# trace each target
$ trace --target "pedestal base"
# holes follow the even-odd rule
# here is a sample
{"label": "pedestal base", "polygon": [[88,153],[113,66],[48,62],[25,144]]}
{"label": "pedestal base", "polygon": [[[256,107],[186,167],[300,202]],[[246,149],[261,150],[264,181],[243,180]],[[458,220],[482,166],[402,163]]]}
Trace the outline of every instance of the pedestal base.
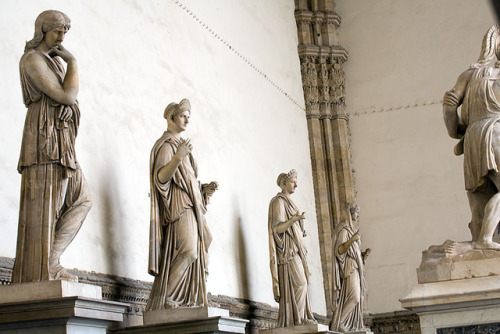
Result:
{"label": "pedestal base", "polygon": [[158,333],[173,334],[216,333],[245,333],[245,328],[249,320],[229,317],[229,310],[207,307],[197,307],[193,308],[184,308],[157,310],[144,312],[144,326],[136,326],[120,329],[110,330],[110,333],[121,334],[135,334]]}
{"label": "pedestal base", "polygon": [[187,321],[200,320],[218,317],[222,317],[229,318],[230,316],[228,310],[214,307],[203,307],[183,308],[165,309],[149,311],[143,312],[143,321],[145,325],[148,325],[162,323],[175,323]]}
{"label": "pedestal base", "polygon": [[275,328],[263,330],[259,330],[259,334],[303,334],[324,333],[337,333],[329,330],[328,326],[319,324],[310,324],[308,325],[303,325],[284,327]]}
{"label": "pedestal base", "polygon": [[444,329],[485,324],[496,324],[500,323],[500,276],[485,277],[421,284],[415,285],[408,296],[400,300],[403,307],[418,314],[420,318],[421,330],[423,334],[431,334],[437,333]]}
{"label": "pedestal base", "polygon": [[57,334],[61,333],[76,334],[106,334],[106,330],[111,324],[123,321],[123,315],[127,310],[128,304],[106,301],[102,300],[100,287],[67,281],[44,281],[0,286],[0,333],[19,334]]}

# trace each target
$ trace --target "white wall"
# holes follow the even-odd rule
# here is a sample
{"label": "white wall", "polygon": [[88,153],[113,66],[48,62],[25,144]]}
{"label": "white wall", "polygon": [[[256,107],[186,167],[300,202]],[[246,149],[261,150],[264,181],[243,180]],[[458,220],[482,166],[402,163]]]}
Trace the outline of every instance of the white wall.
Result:
{"label": "white wall", "polygon": [[[269,200],[279,191],[275,181],[278,174],[294,168],[299,172],[299,187],[294,199],[300,208],[307,212],[309,260],[312,271],[310,289],[314,312],[326,313],[320,262],[307,129],[304,112],[265,78],[269,78],[299,104],[303,105],[293,1],[182,0],[180,6],[174,1],[107,0],[75,1],[40,0],[36,1],[1,0],[0,5],[0,71],[1,75],[0,152],[0,220],[2,227],[0,238],[0,256],[15,257],[20,180],[16,170],[25,113],[20,91],[18,64],[26,41],[32,38],[35,17],[45,9],[58,9],[69,15],[73,22],[64,44],[78,59],[81,81],[79,97],[82,113],[80,132],[77,141],[77,154],[92,191],[94,205],[79,234],[63,256],[62,263],[66,267],[119,275],[142,280],[153,280],[147,273],[149,210],[149,155],[151,147],[167,126],[162,111],[169,102],[190,98],[192,106],[191,122],[186,135],[192,139],[202,181],[218,180],[220,189],[212,199],[207,218],[215,238],[211,248],[208,287],[210,293],[246,298],[274,305],[268,261],[267,213]],[[202,25],[201,20],[263,73],[257,71]]]}
{"label": "white wall", "polygon": [[372,247],[372,252],[365,268],[368,287],[368,313],[392,312],[401,308],[398,299],[408,294],[412,285],[416,283],[416,269],[420,263],[422,251],[434,244],[441,244],[447,239],[458,241],[471,240],[467,225],[471,217],[463,184],[462,157],[453,156],[454,140],[448,137],[441,115],[441,100],[445,91],[453,87],[459,74],[478,58],[483,35],[495,20],[488,1],[452,0],[382,0],[374,1],[352,0],[336,0],[336,11],[342,18],[340,33],[341,45],[347,49],[350,55],[345,67],[347,90],[347,109],[350,115],[353,166],[355,170],[357,198],[361,208],[360,225],[364,247]]}

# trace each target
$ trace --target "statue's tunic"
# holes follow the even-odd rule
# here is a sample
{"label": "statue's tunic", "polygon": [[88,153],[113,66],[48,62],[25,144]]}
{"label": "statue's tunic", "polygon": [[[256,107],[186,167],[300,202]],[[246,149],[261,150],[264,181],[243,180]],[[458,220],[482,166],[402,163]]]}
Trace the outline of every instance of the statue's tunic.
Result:
{"label": "statue's tunic", "polygon": [[360,246],[358,241],[352,243],[348,250],[343,255],[339,251],[339,247],[350,239],[354,233],[344,222],[337,228],[336,239],[334,249],[335,263],[334,290],[337,294],[337,298],[334,302],[336,307],[333,314],[331,329],[335,331],[346,330],[355,330],[363,328],[363,319],[362,300],[365,286],[363,271],[363,266]]}
{"label": "statue's tunic", "polygon": [[171,136],[167,131],[152,148],[150,163],[151,191],[151,213],[149,273],[155,276],[151,293],[146,309],[151,310],[180,306],[207,306],[206,280],[207,270],[207,251],[212,239],[211,235],[205,220],[206,202],[201,192],[201,186],[197,179],[197,165],[191,153],[183,159],[171,179],[165,183],[161,183],[158,177],[158,170],[170,162],[178,147],[179,141]]}
{"label": "statue's tunic", "polygon": [[296,222],[290,227],[282,233],[278,233],[276,229],[280,224],[286,222],[293,216],[299,213],[298,209],[292,201],[286,196],[280,193],[271,200],[269,208],[269,225],[270,263],[273,282],[273,292],[276,300],[279,301],[279,308],[278,327],[284,327],[305,324],[309,320],[315,320],[311,309],[308,291],[308,279],[310,275],[306,261],[306,248],[303,241],[303,230],[300,225],[300,222]]}
{"label": "statue's tunic", "polygon": [[500,104],[495,95],[494,90],[494,86],[499,84],[497,77],[491,77],[493,68],[487,66],[474,69],[469,80],[462,105],[461,114],[462,121],[467,127],[466,133],[464,139],[464,168],[465,186],[467,190],[474,191],[485,182],[485,178],[489,171],[498,172],[498,167],[496,162],[493,144],[494,140],[493,137],[500,137],[500,128],[497,122],[500,120]]}
{"label": "statue's tunic", "polygon": [[[23,168],[38,164],[56,163],[73,170],[77,170],[77,161],[75,153],[75,144],[80,118],[80,112],[77,101],[73,106],[62,105],[43,93],[32,78],[35,73],[29,73],[26,66],[26,58],[32,53],[38,53],[44,60],[57,77],[62,86],[65,74],[64,68],[58,56],[53,58],[33,50],[29,50],[22,57],[20,63],[20,69],[21,83],[24,103],[28,109],[23,134],[20,158],[18,165],[18,169],[21,174]],[[62,108],[72,108],[72,118],[68,121],[61,121],[58,116]]]}
{"label": "statue's tunic", "polygon": [[[91,199],[87,184],[79,167],[75,153],[75,140],[78,129],[80,113],[77,101],[73,106],[62,105],[45,94],[32,78],[39,73],[30,73],[25,59],[38,51],[28,49],[20,60],[20,76],[24,103],[28,109],[23,134],[18,170],[22,175],[20,210],[16,256],[12,279],[13,283],[53,279],[52,275],[60,270],[59,259],[60,255],[73,239],[91,207]],[[65,74],[64,68],[58,57],[51,58],[39,52],[62,86]],[[59,120],[59,114],[63,108],[70,108],[72,116],[68,121]]]}

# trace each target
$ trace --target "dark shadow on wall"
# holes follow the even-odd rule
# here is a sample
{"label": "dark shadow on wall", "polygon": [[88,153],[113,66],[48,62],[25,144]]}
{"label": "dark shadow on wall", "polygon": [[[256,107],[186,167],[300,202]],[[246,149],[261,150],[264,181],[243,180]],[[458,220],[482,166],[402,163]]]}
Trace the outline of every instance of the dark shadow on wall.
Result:
{"label": "dark shadow on wall", "polygon": [[240,294],[244,299],[251,300],[251,297],[249,292],[248,275],[248,265],[246,247],[244,232],[242,226],[242,219],[238,216],[236,219],[236,240],[237,254],[236,258],[238,263],[237,273],[238,277],[238,287]]}
{"label": "dark shadow on wall", "polygon": [[490,0],[490,5],[491,3],[492,10],[496,16],[497,20],[497,23],[500,23],[500,0]]}
{"label": "dark shadow on wall", "polygon": [[120,193],[117,189],[118,181],[115,175],[111,169],[108,169],[101,180],[99,189],[98,189],[101,201],[101,217],[100,221],[102,234],[102,238],[105,254],[104,256],[108,270],[108,274],[115,275],[118,273],[120,266],[125,264],[120,263],[120,249],[125,248],[122,244],[125,239],[125,227],[121,224],[121,220],[117,213],[121,208],[122,201],[120,197]]}
{"label": "dark shadow on wall", "polygon": [[252,301],[252,295],[249,286],[249,273],[251,269],[248,262],[247,246],[246,242],[247,240],[242,218],[241,217],[240,212],[235,212],[234,217],[236,225],[236,241],[237,253],[236,257],[238,265],[237,269],[238,285],[240,295],[244,298],[239,301],[244,303],[246,307],[246,317],[250,322],[247,327],[247,333],[251,332],[249,328],[256,328],[258,323],[262,322],[261,317],[258,313],[256,307],[255,302]]}

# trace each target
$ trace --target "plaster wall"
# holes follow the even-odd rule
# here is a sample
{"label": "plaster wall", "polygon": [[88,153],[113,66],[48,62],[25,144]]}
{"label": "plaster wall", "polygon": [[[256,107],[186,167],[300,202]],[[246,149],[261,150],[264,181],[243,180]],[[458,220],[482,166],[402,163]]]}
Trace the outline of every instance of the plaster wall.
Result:
{"label": "plaster wall", "polygon": [[251,299],[277,306],[273,299],[269,265],[267,219],[269,201],[279,190],[276,184],[278,174],[294,168],[299,172],[299,186],[293,200],[309,215],[306,224],[309,234],[306,240],[312,274],[310,287],[313,311],[326,314],[317,231],[307,128],[303,105],[293,1],[195,0],[171,1],[109,0],[29,1],[1,0],[0,5],[0,90],[2,105],[0,116],[0,182],[2,189],[0,193],[0,256],[15,257],[19,202],[20,176],[16,170],[26,109],[22,103],[17,64],[23,52],[25,42],[32,37],[35,17],[45,9],[59,9],[70,16],[73,25],[63,44],[77,57],[80,74],[79,98],[82,115],[77,145],[77,155],[92,191],[94,205],[79,234],[63,256],[62,263],[65,267],[118,275],[136,279],[153,281],[147,273],[149,214],[149,154],[154,143],[167,127],[162,112],[167,104],[188,97],[192,105],[191,121],[185,136],[192,140],[202,182],[218,181],[219,189],[212,198],[207,218],[214,237],[210,252],[208,287],[210,293]]}
{"label": "plaster wall", "polygon": [[488,1],[448,0],[436,1],[386,0],[374,1],[352,0],[336,0],[336,12],[341,16],[340,43],[349,53],[349,59],[345,65],[347,96],[346,100],[350,121],[352,157],[358,202],[361,208],[360,225],[364,247],[373,248],[366,265],[366,276],[368,288],[367,310],[370,314],[401,310],[399,299],[407,295],[412,285],[417,283],[416,269],[420,263],[422,251],[431,245],[440,244],[449,239],[457,241],[471,240],[467,225],[470,219],[467,197],[464,190],[462,166],[463,157],[453,156],[454,140],[448,137],[441,115],[441,100],[445,91],[453,87],[459,74],[478,58],[484,33],[496,21]]}

